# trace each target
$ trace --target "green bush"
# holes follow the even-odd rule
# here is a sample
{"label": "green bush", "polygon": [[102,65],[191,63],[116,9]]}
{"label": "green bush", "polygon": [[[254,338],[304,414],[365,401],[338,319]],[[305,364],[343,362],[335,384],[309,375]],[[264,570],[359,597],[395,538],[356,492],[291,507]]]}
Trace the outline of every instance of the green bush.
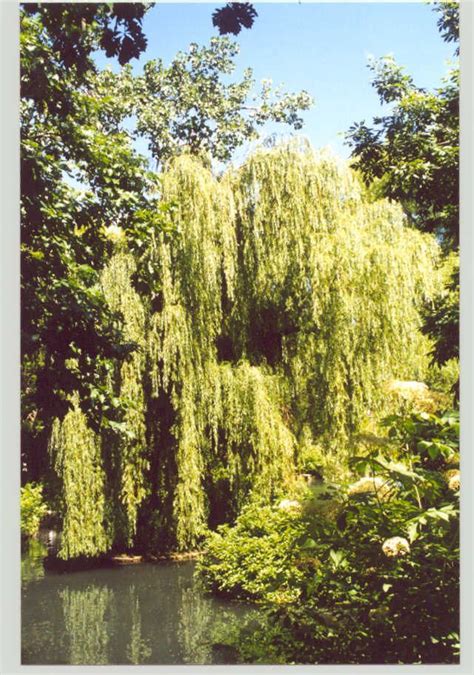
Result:
{"label": "green bush", "polygon": [[217,532],[210,533],[206,542],[206,554],[203,560],[198,563],[198,571],[209,589],[216,593],[242,599],[282,601],[294,598],[302,575],[295,565],[296,543],[304,531],[304,526],[298,508],[282,508],[252,504],[243,510],[234,527],[224,525],[219,527]]}
{"label": "green bush", "polygon": [[41,484],[29,483],[21,488],[20,501],[20,522],[22,535],[33,536],[37,534],[39,529],[41,520],[47,513],[47,507],[43,498],[43,487]]}
{"label": "green bush", "polygon": [[[396,453],[375,449],[366,455],[352,458],[353,482],[339,488],[340,508],[330,516],[306,504],[292,515],[290,536],[280,529],[280,515],[270,509],[249,511],[236,525],[220,534],[200,565],[207,575],[210,570],[214,588],[225,587],[228,592],[248,590],[265,601],[267,608],[266,618],[248,630],[244,628],[234,641],[242,662],[263,663],[457,663],[459,656],[459,532],[459,471],[451,464],[457,453],[458,419],[456,412],[439,416],[422,414],[388,419],[389,434],[397,448]],[[288,601],[276,605],[271,595],[275,590],[275,567],[284,588],[292,589],[282,598]]]}

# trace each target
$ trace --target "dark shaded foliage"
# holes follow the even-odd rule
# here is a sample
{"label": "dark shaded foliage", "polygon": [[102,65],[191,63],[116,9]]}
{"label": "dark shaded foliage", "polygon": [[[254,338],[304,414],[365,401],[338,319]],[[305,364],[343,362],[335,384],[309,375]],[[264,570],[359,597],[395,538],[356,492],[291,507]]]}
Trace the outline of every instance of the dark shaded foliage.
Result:
{"label": "dark shaded foliage", "polygon": [[243,27],[248,29],[252,27],[255,19],[258,15],[253,5],[249,3],[240,3],[232,2],[221,8],[216,10],[213,14],[213,25],[219,28],[219,34],[223,35],[231,33],[235,35],[239,34]]}

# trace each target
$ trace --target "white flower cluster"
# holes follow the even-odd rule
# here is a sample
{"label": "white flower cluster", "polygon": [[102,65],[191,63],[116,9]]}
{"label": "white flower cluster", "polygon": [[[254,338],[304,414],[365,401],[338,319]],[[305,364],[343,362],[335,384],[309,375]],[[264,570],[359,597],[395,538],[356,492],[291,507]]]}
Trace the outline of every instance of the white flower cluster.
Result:
{"label": "white flower cluster", "polygon": [[124,239],[125,233],[122,228],[116,225],[112,224],[104,228],[104,234],[106,238],[115,243],[116,243]]}
{"label": "white flower cluster", "polygon": [[378,476],[373,477],[365,476],[349,486],[348,491],[349,496],[359,495],[363,494],[376,493],[380,500],[386,500],[390,493],[392,486],[389,482]]}
{"label": "white flower cluster", "polygon": [[410,552],[410,547],[408,541],[404,538],[396,536],[388,539],[383,543],[382,548],[383,553],[388,557],[393,557],[404,556]]}
{"label": "white flower cluster", "polygon": [[458,491],[460,488],[460,470],[456,469],[445,471],[444,476],[450,490],[454,491]]}
{"label": "white flower cluster", "polygon": [[295,500],[284,499],[279,502],[278,507],[280,509],[288,511],[288,510],[299,509],[301,508],[301,505],[299,501]]}
{"label": "white flower cluster", "polygon": [[397,393],[406,398],[409,398],[414,395],[427,392],[429,387],[424,383],[416,381],[407,381],[393,380],[388,383],[388,390]]}

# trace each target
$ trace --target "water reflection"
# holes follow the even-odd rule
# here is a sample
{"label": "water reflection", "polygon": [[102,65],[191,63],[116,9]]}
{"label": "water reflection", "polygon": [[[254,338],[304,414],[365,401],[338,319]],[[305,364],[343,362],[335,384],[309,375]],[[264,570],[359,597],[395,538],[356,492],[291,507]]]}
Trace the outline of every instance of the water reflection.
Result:
{"label": "water reflection", "polygon": [[45,571],[39,563],[46,550],[33,547],[25,552],[22,567],[23,578],[22,601],[22,664],[188,664],[233,663],[237,657],[221,644],[227,627],[239,624],[253,612],[247,607],[207,597],[194,579],[194,563],[142,564],[113,568],[61,573]]}
{"label": "water reflection", "polygon": [[139,664],[146,663],[152,653],[149,642],[142,637],[142,626],[139,599],[133,584],[129,590],[129,601],[131,609],[131,619],[130,640],[127,647],[126,653],[127,661],[133,664]]}
{"label": "water reflection", "polygon": [[180,625],[179,635],[185,662],[189,664],[205,664],[211,662],[211,650],[209,642],[209,626],[211,619],[211,601],[200,592],[199,588],[191,587],[186,587],[181,590]]}
{"label": "water reflection", "polygon": [[108,645],[109,639],[105,617],[106,610],[113,599],[113,593],[105,586],[100,587],[91,585],[82,590],[72,589],[67,587],[59,593],[62,603],[65,630],[69,639],[69,657],[68,662],[74,665],[81,664],[108,664]]}
{"label": "water reflection", "polygon": [[22,583],[28,583],[44,577],[44,573],[43,560],[47,553],[47,549],[46,545],[37,539],[33,538],[27,541],[22,543],[21,574]]}

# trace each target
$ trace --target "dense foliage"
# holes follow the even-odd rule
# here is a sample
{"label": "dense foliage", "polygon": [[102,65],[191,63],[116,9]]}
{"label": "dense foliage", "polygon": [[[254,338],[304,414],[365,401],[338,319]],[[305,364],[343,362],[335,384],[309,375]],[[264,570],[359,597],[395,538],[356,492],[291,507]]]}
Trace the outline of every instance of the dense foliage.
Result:
{"label": "dense foliage", "polygon": [[266,619],[227,636],[228,643],[238,649],[242,662],[286,663],[456,663],[459,655],[459,569],[458,565],[459,523],[458,416],[450,411],[441,416],[420,413],[386,419],[390,443],[350,460],[355,473],[352,484],[313,490],[313,496],[303,493],[299,501],[287,500],[273,506],[243,512],[234,528],[223,528],[209,539],[207,553],[199,568],[210,587],[236,596],[262,600],[268,608]]}
{"label": "dense foliage", "polygon": [[[445,293],[436,302],[434,308],[428,305],[425,316],[425,330],[433,339],[432,360],[440,364],[458,356],[459,336],[459,262],[457,258],[459,242],[459,64],[456,58],[440,87],[432,92],[416,86],[411,78],[391,55],[368,63],[373,75],[372,83],[382,104],[386,104],[386,114],[374,118],[372,128],[364,122],[353,125],[347,134],[347,140],[352,149],[353,162],[373,194],[396,200],[400,203],[413,226],[421,230],[434,233],[442,245],[446,256],[447,281]],[[457,44],[459,40],[459,3],[453,0],[444,0],[433,4],[439,16],[437,24],[444,41]],[[459,380],[454,387],[459,396]],[[460,54],[457,46],[455,54]]]}
{"label": "dense foliage", "polygon": [[[95,70],[92,54],[102,43],[111,41],[110,55],[120,55],[122,62],[138,55],[147,45],[140,28],[145,5],[67,4],[25,4],[21,14],[21,135],[22,377],[23,459],[27,469],[25,477],[36,480],[43,477],[48,467],[46,448],[52,418],[67,409],[67,395],[78,389],[85,406],[98,390],[111,358],[122,358],[131,350],[118,329],[116,319],[108,309],[102,295],[97,292],[97,273],[107,254],[107,244],[102,228],[112,221],[131,224],[138,213],[155,203],[152,193],[157,179],[150,175],[143,160],[135,154],[127,136],[112,123],[104,124],[104,115],[115,107],[105,99],[97,100],[91,91]],[[78,364],[74,371],[65,364],[72,358]],[[124,32],[121,38],[114,33],[122,28]]]}
{"label": "dense foliage", "polygon": [[[53,479],[47,448],[54,417],[62,418],[71,406],[71,397],[76,391],[96,433],[103,424],[120,422],[130,405],[128,397],[117,398],[105,384],[109,374],[126,361],[139,345],[121,331],[120,308],[106,300],[99,274],[112,253],[115,226],[126,234],[129,251],[134,255],[134,286],[150,301],[155,301],[160,291],[148,245],[156,231],[169,232],[172,225],[169,216],[174,206],[159,198],[159,176],[134,149],[134,135],[125,122],[143,92],[137,130],[159,141],[152,120],[159,119],[177,133],[176,142],[169,140],[160,161],[184,151],[200,152],[207,149],[221,158],[224,138],[233,149],[255,132],[255,126],[270,118],[299,125],[298,108],[310,105],[305,93],[269,102],[270,91],[267,87],[255,121],[242,119],[240,112],[252,84],[249,72],[243,83],[223,86],[219,79],[230,72],[237,48],[225,40],[212,42],[209,49],[194,50],[192,58],[182,55],[167,69],[154,64],[146,65],[144,78],[133,78],[126,69],[118,79],[128,91],[120,90],[111,72],[98,74],[92,57],[95,50],[103,48],[109,56],[117,56],[122,64],[140,54],[147,44],[140,27],[148,5],[66,5],[26,4],[21,11],[21,117],[22,339],[22,456],[24,481],[46,479],[48,490]],[[211,105],[217,106],[215,139],[210,146],[205,127],[194,130],[191,144],[189,134],[196,108],[202,118],[209,114]],[[156,101],[156,84],[166,85],[167,93],[161,103]],[[189,78],[185,95],[174,104],[169,92],[184,92],[184,77]],[[202,98],[206,87],[211,90],[208,99]]]}
{"label": "dense foliage", "polygon": [[[258,152],[239,171],[230,171],[218,181],[201,163],[185,155],[175,160],[161,178],[162,199],[175,205],[170,217],[174,235],[159,231],[153,235],[147,257],[156,281],[154,301],[134,290],[135,257],[129,250],[126,232],[118,226],[107,231],[115,250],[100,275],[100,289],[109,310],[122,317],[119,327],[125,339],[138,347],[130,356],[107,373],[104,396],[118,400],[115,418],[107,417],[95,428],[80,409],[80,397],[71,398],[72,409],[54,425],[50,449],[61,487],[64,534],[62,555],[66,557],[136,542],[140,547],[195,547],[208,526],[234,518],[253,494],[267,501],[291,483],[299,460],[298,439],[302,433],[326,440],[325,466],[344,460],[344,440],[364,423],[368,407],[375,411],[384,407],[383,382],[395,375],[401,377],[420,368],[418,327],[423,300],[437,293],[437,246],[430,238],[405,227],[400,209],[392,204],[367,202],[358,181],[344,165],[310,150],[287,146]],[[91,489],[88,499],[76,500],[78,470]]]}
{"label": "dense foliage", "polygon": [[21,517],[20,524],[22,534],[32,536],[37,534],[40,526],[41,520],[47,513],[47,507],[43,497],[43,486],[40,484],[28,483],[21,488],[20,499],[20,509]]}

